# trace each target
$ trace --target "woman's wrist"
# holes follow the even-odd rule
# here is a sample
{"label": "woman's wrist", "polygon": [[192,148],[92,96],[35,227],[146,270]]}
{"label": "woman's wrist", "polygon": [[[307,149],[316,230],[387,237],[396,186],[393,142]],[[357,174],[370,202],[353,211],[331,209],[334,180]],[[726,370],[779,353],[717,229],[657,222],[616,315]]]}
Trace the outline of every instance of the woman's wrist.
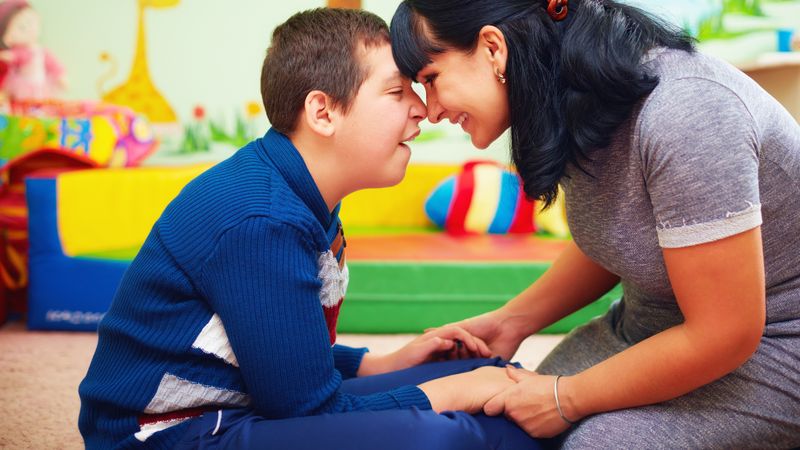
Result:
{"label": "woman's wrist", "polygon": [[575,423],[590,414],[583,410],[584,405],[581,401],[582,399],[579,393],[580,379],[576,376],[560,376],[557,382],[557,401],[560,408],[559,412],[565,420]]}
{"label": "woman's wrist", "polygon": [[513,331],[514,335],[520,342],[531,335],[539,331],[536,325],[534,319],[526,308],[510,303],[495,311],[498,326],[504,329]]}

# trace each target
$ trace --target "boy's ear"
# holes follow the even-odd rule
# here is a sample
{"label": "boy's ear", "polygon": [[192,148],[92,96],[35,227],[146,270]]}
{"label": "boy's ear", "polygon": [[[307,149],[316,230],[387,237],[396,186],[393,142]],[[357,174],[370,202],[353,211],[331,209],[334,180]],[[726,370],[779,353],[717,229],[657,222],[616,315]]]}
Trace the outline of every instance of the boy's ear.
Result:
{"label": "boy's ear", "polygon": [[488,57],[490,62],[498,69],[500,73],[505,73],[508,53],[507,46],[504,35],[500,29],[492,25],[487,25],[482,27],[479,33],[479,45]]}
{"label": "boy's ear", "polygon": [[310,129],[323,136],[328,137],[333,135],[335,130],[334,123],[334,116],[335,112],[332,106],[332,102],[329,96],[320,90],[315,90],[308,93],[305,99],[303,117]]}

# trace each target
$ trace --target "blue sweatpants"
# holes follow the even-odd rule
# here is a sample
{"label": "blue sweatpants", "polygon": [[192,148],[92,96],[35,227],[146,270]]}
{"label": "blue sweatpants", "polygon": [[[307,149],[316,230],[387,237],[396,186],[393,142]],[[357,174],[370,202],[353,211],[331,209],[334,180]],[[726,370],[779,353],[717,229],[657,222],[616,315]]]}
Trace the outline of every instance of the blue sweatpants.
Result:
{"label": "blue sweatpants", "polygon": [[[416,450],[420,449],[445,450],[515,450],[540,449],[539,444],[513,423],[503,417],[490,417],[483,414],[472,415],[462,412],[447,412],[439,414],[432,411],[413,409],[349,412],[276,420],[263,419],[248,409],[221,410],[208,413],[193,421],[177,449],[217,449],[222,448],[245,449],[278,449],[315,450],[319,449],[376,450]],[[506,363],[498,358],[451,361],[432,363],[392,373],[346,380],[342,386],[342,391],[353,394],[368,394],[406,385],[416,385],[429,380],[490,365],[503,367]]]}

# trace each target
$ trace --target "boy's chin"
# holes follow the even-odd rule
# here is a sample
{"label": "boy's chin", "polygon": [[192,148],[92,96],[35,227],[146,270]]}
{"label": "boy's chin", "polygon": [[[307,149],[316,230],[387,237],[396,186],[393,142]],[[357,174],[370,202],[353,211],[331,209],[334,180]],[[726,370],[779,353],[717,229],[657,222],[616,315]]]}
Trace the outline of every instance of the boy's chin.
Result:
{"label": "boy's chin", "polygon": [[408,165],[404,165],[402,170],[397,171],[398,173],[391,177],[387,177],[384,181],[383,185],[379,187],[389,187],[397,185],[405,178],[406,170]]}
{"label": "boy's chin", "polygon": [[399,184],[405,178],[408,162],[407,162],[400,167],[395,167],[391,172],[387,171],[384,176],[380,179],[375,181],[370,188],[385,188],[394,186]]}

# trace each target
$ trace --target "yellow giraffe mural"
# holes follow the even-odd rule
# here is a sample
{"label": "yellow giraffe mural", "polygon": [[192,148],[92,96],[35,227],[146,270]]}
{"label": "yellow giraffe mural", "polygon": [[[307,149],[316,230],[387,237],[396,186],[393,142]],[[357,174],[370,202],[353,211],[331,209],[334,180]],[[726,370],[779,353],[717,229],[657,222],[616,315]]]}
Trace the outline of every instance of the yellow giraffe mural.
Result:
{"label": "yellow giraffe mural", "polygon": [[328,7],[333,8],[340,8],[361,9],[361,0],[328,0]]}
{"label": "yellow giraffe mural", "polygon": [[150,77],[147,61],[146,48],[146,41],[144,15],[146,8],[169,8],[178,4],[181,0],[138,0],[138,27],[135,54],[130,74],[126,82],[119,86],[107,92],[102,94],[102,101],[127,106],[144,115],[153,123],[171,123],[176,122],[177,118],[172,108],[155,86]]}

